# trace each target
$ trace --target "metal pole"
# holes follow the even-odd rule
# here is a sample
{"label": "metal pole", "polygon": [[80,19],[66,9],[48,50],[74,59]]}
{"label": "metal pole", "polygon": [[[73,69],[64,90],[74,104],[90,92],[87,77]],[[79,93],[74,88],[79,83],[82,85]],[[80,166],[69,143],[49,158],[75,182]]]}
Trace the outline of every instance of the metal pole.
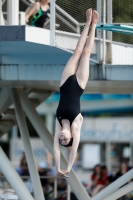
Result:
{"label": "metal pole", "polygon": [[2,0],[0,0],[0,26],[2,23]]}
{"label": "metal pole", "polygon": [[57,179],[54,179],[54,197],[56,200],[57,196]]}
{"label": "metal pole", "polygon": [[0,0],[0,25],[5,25],[4,22],[2,10],[2,0]]}
{"label": "metal pole", "polygon": [[[108,24],[112,24],[112,0],[107,0],[107,22]],[[107,39],[112,40],[112,32],[107,32]]]}
{"label": "metal pole", "polygon": [[10,96],[10,92],[9,88],[3,88],[5,89],[1,89],[0,92],[0,114],[2,109],[2,108],[9,97]]}
{"label": "metal pole", "polygon": [[[103,75],[103,79],[105,79],[105,70],[106,56],[106,32],[107,31],[103,30],[103,60],[102,67]],[[103,24],[107,23],[106,22],[106,0],[103,0]]]}
{"label": "metal pole", "polygon": [[51,0],[50,7],[50,45],[53,46],[55,45],[55,0]]}
{"label": "metal pole", "polygon": [[25,12],[20,12],[20,25],[25,25]]}
{"label": "metal pole", "polygon": [[[22,89],[19,90],[19,91],[21,99],[22,106],[26,114],[30,120],[35,129],[38,133],[41,138],[49,151],[54,158],[53,149],[53,137],[45,126],[43,121],[40,117],[32,104]],[[88,194],[83,186],[78,179],[74,171],[72,169],[69,175],[70,178],[68,179],[67,180],[78,199],[80,199],[89,200],[90,198]],[[64,169],[65,169],[67,165],[67,161],[61,152],[61,164]]]}
{"label": "metal pole", "polygon": [[[107,40],[108,38],[111,42],[107,43],[107,54],[108,62],[111,63],[112,63],[112,33],[113,32],[107,31]],[[112,0],[107,0],[107,22],[108,24],[112,24]]]}
{"label": "metal pole", "polygon": [[102,200],[107,197],[115,191],[120,187],[126,183],[133,178],[133,169],[130,170],[125,174],[118,179],[114,182],[108,186],[92,198],[91,200]]}
{"label": "metal pole", "polygon": [[[97,43],[97,49],[96,47],[97,53],[97,60],[100,62],[102,58],[101,57],[101,30],[97,30],[97,38],[99,38],[99,41]],[[99,14],[99,17],[98,24],[101,24],[101,0],[97,0],[97,10]]]}
{"label": "metal pole", "polygon": [[77,33],[80,34],[80,27],[78,23],[77,28]]}
{"label": "metal pole", "polygon": [[71,192],[71,188],[69,184],[67,184],[67,200],[70,200],[71,198],[71,194],[70,196]]}
{"label": "metal pole", "polygon": [[15,191],[20,200],[34,200],[33,198],[29,192],[21,179],[18,174],[14,169],[9,160],[3,151],[1,147],[0,148],[0,168],[2,172],[3,173],[10,184],[11,186]]}
{"label": "metal pole", "polygon": [[31,146],[29,134],[25,119],[25,117],[22,108],[19,96],[19,94],[18,90],[14,88],[13,90],[12,88],[12,97],[15,108],[15,109],[17,120],[19,127],[21,135],[25,149],[26,157],[30,173],[33,186],[34,190],[34,192],[36,199],[43,200],[44,200],[44,196],[41,185],[40,180],[36,166],[36,165],[33,154]]}
{"label": "metal pole", "polygon": [[18,25],[19,23],[19,0],[8,0],[8,25]]}
{"label": "metal pole", "polygon": [[109,196],[102,200],[115,200],[121,197],[129,192],[133,190],[133,182],[132,182],[127,185],[119,189]]}

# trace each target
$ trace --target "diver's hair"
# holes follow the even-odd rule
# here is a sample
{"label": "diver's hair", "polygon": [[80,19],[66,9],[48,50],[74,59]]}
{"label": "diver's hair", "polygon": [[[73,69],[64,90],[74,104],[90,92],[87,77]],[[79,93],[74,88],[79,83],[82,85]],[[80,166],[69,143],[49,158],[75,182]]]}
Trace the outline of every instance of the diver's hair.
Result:
{"label": "diver's hair", "polygon": [[73,142],[73,136],[70,140],[70,142],[66,145],[62,145],[60,141],[60,140],[59,138],[59,142],[62,146],[67,147],[72,146]]}

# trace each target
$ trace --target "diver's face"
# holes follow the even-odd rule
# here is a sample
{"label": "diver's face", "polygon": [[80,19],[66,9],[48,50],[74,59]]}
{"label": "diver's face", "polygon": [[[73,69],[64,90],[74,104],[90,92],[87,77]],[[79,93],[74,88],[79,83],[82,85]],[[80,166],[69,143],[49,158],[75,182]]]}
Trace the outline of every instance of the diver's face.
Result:
{"label": "diver's face", "polygon": [[62,130],[59,136],[59,139],[62,145],[67,145],[70,141],[72,136],[70,131],[66,130]]}

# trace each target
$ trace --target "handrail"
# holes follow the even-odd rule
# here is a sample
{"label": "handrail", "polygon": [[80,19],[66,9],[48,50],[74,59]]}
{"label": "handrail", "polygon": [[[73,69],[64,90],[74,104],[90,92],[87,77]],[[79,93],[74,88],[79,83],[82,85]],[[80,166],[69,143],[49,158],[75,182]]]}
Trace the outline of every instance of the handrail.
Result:
{"label": "handrail", "polygon": [[[54,194],[54,199],[58,198],[57,197],[57,179],[62,179],[62,176],[39,176],[39,178],[44,179],[48,179],[46,178],[51,179],[55,180],[54,181],[54,186],[53,190]],[[65,191],[67,192],[65,192],[67,195],[67,200],[70,200],[71,187],[70,186],[67,182],[66,180],[67,188]],[[20,176],[22,180],[23,179],[30,179],[28,178],[32,179],[31,178],[30,176]],[[4,180],[8,180],[3,176],[0,176],[0,179],[4,179],[2,180],[4,183]]]}
{"label": "handrail", "polygon": [[79,25],[79,22],[76,20],[69,14],[63,9],[59,6],[56,4],[56,6],[55,6],[58,11],[59,11],[69,19],[74,23],[77,25]]}
{"label": "handrail", "polygon": [[3,0],[2,2],[2,6],[4,4],[6,0]]}
{"label": "handrail", "polygon": [[75,32],[77,32],[77,29],[67,21],[67,20],[57,13],[56,12],[56,16],[63,22],[70,28]]}
{"label": "handrail", "polygon": [[[39,176],[39,178],[44,179],[62,179],[64,177],[60,176]],[[27,179],[31,177],[30,176],[19,176],[23,179]],[[4,176],[0,176],[0,179],[4,179],[7,180]]]}
{"label": "handrail", "polygon": [[27,5],[28,6],[29,6],[33,3],[35,3],[35,1],[31,0],[29,1],[33,1],[31,3],[24,0],[20,0]]}

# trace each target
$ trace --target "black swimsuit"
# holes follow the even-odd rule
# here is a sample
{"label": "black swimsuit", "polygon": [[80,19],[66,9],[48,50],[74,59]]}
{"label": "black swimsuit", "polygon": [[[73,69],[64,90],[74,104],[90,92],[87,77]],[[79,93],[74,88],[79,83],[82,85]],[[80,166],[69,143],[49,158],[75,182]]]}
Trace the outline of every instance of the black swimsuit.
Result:
{"label": "black swimsuit", "polygon": [[70,122],[70,126],[71,126],[74,120],[80,112],[80,97],[82,94],[84,90],[80,87],[77,81],[77,79],[75,75],[71,75],[60,88],[60,99],[58,107],[56,112],[56,116],[61,126],[62,126],[62,122],[60,122],[64,119],[68,119]]}
{"label": "black swimsuit", "polygon": [[47,16],[48,12],[48,9],[47,11],[43,11],[41,8],[40,6],[40,8],[37,12],[37,13],[33,15],[32,20],[32,26],[43,28],[45,22],[46,22],[48,15]]}

